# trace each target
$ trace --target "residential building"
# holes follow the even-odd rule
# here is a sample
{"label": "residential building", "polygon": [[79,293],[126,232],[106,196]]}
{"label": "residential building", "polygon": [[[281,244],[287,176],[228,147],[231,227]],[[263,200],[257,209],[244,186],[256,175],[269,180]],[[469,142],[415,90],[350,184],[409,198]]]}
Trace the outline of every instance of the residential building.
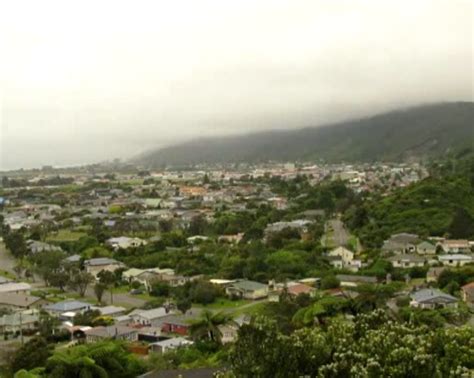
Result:
{"label": "residential building", "polygon": [[91,274],[94,278],[98,279],[98,274],[102,271],[108,271],[113,272],[116,270],[124,267],[124,264],[114,259],[110,258],[92,258],[94,259],[85,260],[84,265],[86,271]]}
{"label": "residential building", "polygon": [[162,354],[168,351],[191,345],[193,344],[193,342],[182,337],[176,337],[156,342],[149,345],[150,351],[151,352]]}
{"label": "residential building", "polygon": [[253,299],[251,300],[259,299],[267,297],[268,293],[268,286],[264,284],[258,282],[247,280],[239,280],[226,287],[226,294],[229,296],[233,296],[245,299]]}
{"label": "residential building", "polygon": [[426,262],[425,258],[416,254],[398,254],[389,258],[386,260],[390,261],[395,268],[405,268],[422,267],[424,266]]}
{"label": "residential building", "polygon": [[439,261],[444,264],[442,265],[455,267],[458,266],[464,266],[464,265],[472,263],[474,261],[472,256],[471,255],[461,254],[447,254],[445,255],[440,255],[439,257]]}
{"label": "residential building", "polygon": [[458,304],[458,299],[437,289],[427,288],[429,289],[422,289],[411,294],[411,299],[410,306],[425,309],[446,308],[444,307],[456,308]]}
{"label": "residential building", "polygon": [[87,342],[96,342],[108,339],[120,340],[133,342],[138,340],[138,330],[130,327],[118,325],[113,325],[105,327],[102,326],[93,328],[85,331],[86,339]]}
{"label": "residential building", "polygon": [[48,303],[45,299],[38,297],[26,294],[25,292],[4,292],[0,294],[0,308],[13,309],[11,310],[22,309],[37,309],[42,307]]}
{"label": "residential building", "polygon": [[341,274],[336,276],[339,281],[340,281],[340,285],[344,287],[355,287],[359,285],[360,284],[373,284],[377,283],[377,278],[375,277],[367,276],[349,275],[345,275]]}

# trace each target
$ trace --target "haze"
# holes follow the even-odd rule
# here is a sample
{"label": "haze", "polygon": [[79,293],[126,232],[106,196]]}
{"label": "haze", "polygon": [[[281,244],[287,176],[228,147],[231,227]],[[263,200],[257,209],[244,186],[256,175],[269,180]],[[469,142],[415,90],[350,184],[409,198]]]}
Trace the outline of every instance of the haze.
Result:
{"label": "haze", "polygon": [[219,135],[277,128],[293,128],[319,124],[426,102],[473,100],[473,3],[467,0],[385,1],[163,1],[33,1],[3,1],[0,6],[0,168],[37,167],[48,164],[60,166],[96,162],[117,157],[125,159],[149,149],[200,136]]}

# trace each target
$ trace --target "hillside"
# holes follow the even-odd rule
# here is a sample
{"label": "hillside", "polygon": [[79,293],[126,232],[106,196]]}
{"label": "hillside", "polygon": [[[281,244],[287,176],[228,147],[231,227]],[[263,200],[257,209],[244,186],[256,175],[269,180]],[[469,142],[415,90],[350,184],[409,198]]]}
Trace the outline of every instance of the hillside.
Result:
{"label": "hillside", "polygon": [[434,167],[432,176],[424,180],[400,189],[386,197],[376,196],[350,209],[346,213],[344,217],[347,224],[361,239],[367,247],[379,247],[386,238],[395,233],[406,232],[414,233],[424,236],[443,236],[447,235],[454,238],[474,238],[474,154],[471,150],[468,156],[450,161],[444,161],[442,166]]}
{"label": "hillside", "polygon": [[251,162],[320,159],[333,162],[348,161],[391,161],[425,157],[439,156],[451,150],[474,145],[474,103],[470,102],[445,103],[422,106],[394,111],[362,119],[347,121],[330,125],[283,131],[269,131],[230,137],[203,138],[152,151],[134,159],[135,163],[147,166],[184,165],[205,163]]}

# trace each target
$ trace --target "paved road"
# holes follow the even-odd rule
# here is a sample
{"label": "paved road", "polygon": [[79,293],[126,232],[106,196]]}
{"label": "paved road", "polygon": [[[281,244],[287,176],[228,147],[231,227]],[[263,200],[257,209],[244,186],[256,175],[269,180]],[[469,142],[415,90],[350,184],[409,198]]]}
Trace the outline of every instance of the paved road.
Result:
{"label": "paved road", "polygon": [[337,219],[335,219],[328,222],[333,231],[333,243],[337,246],[346,246],[350,238],[350,234],[346,229],[343,222]]}

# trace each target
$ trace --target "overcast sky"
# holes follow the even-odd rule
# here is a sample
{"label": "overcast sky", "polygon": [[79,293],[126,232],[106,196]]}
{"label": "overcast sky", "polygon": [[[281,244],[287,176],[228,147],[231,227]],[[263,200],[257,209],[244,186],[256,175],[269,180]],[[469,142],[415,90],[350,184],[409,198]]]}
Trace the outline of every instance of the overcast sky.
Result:
{"label": "overcast sky", "polygon": [[41,166],[45,164],[64,165],[94,162],[116,157],[127,158],[151,148],[198,136],[236,133],[276,128],[294,128],[370,114],[402,106],[438,101],[473,100],[473,0],[406,0],[382,1],[332,0],[244,1],[218,0],[118,1],[16,0],[0,2],[0,169]]}

